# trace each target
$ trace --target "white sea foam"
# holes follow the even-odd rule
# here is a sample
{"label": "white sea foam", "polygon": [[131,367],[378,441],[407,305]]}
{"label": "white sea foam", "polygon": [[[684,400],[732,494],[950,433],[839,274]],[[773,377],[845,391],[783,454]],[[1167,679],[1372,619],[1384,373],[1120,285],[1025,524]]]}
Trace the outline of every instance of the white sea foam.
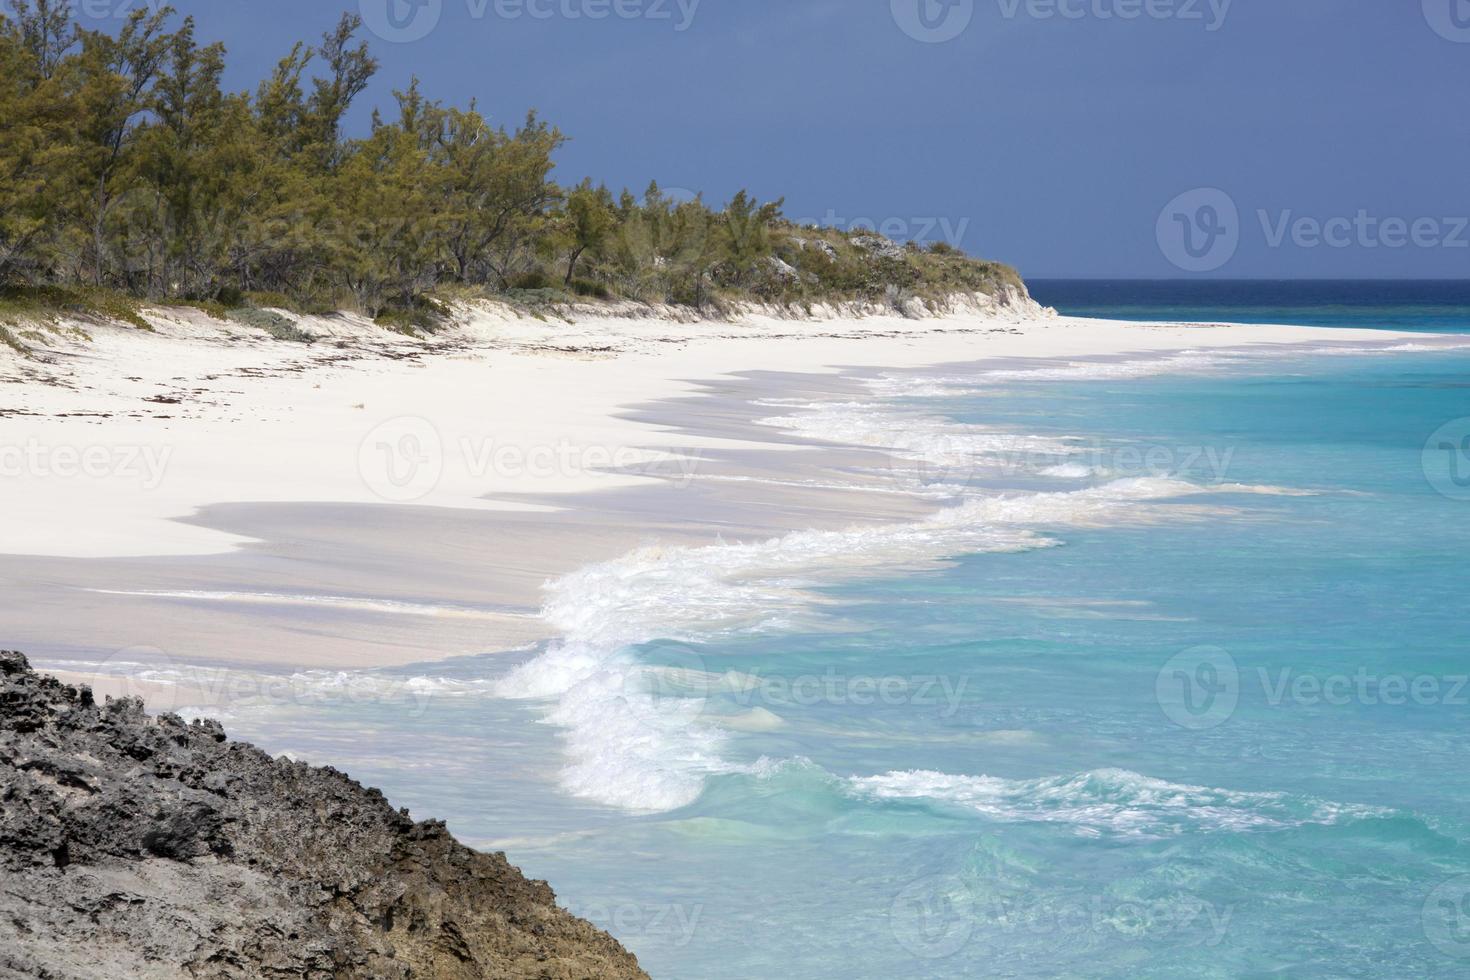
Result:
{"label": "white sea foam", "polygon": [[326,595],[230,591],[186,590],[141,590],[85,589],[90,592],[100,594],[224,603],[333,608],[397,615],[486,619],[515,618],[533,618],[534,614],[509,611],[440,604],[429,604],[387,599]]}
{"label": "white sea foam", "polygon": [[1237,359],[1237,355],[1230,353],[1187,350],[1175,354],[1143,358],[1112,360],[1073,361],[1065,365],[989,370],[978,374],[975,380],[982,383],[1022,381],[1120,380],[1148,377],[1163,374],[1203,373],[1218,370]]}
{"label": "white sea foam", "polygon": [[493,682],[486,679],[405,675],[372,670],[308,670],[285,674],[274,674],[222,664],[181,663],[160,655],[160,659],[148,662],[117,659],[98,661],[76,660],[50,660],[37,663],[42,668],[87,676],[96,684],[108,679],[125,682],[136,690],[156,686],[172,687],[187,695],[205,694],[213,712],[228,704],[238,710],[346,700],[360,703],[404,701],[423,705],[433,698],[459,698],[489,695]]}
{"label": "white sea foam", "polygon": [[1189,350],[1140,358],[1075,360],[1065,364],[983,370],[970,375],[942,374],[887,374],[865,381],[869,388],[880,395],[905,398],[974,397],[978,389],[1011,382],[1122,380],[1172,374],[1200,374],[1278,364],[1283,358],[1315,356],[1365,356],[1470,349],[1470,343],[1447,340],[1440,342],[1412,341],[1368,346],[1352,345],[1327,345],[1275,348],[1231,348],[1215,350]]}
{"label": "white sea foam", "polygon": [[809,479],[785,479],[762,477],[745,474],[708,474],[700,477],[701,481],[750,483],[809,489],[888,494],[944,499],[964,493],[965,488],[958,484],[933,483],[920,486],[897,486],[880,483],[863,483],[844,481],[828,481]]}
{"label": "white sea foam", "polygon": [[848,780],[849,792],[860,799],[928,801],[977,813],[988,819],[1005,822],[1043,822],[1070,825],[1078,834],[1159,837],[1194,831],[1242,832],[1283,829],[1310,824],[1332,824],[1344,819],[1384,815],[1390,811],[1361,806],[1352,806],[1270,792],[1248,792],[1178,784],[1119,769],[1104,769],[1067,776],[1028,780],[1017,780],[926,771],[893,772]]}
{"label": "white sea foam", "polygon": [[964,424],[945,417],[898,411],[871,403],[847,402],[783,403],[783,407],[797,410],[758,420],[762,424],[790,431],[805,439],[883,450],[907,462],[922,464],[917,467],[901,466],[901,471],[918,476],[923,483],[931,477],[941,481],[966,478],[974,469],[990,466],[1011,466],[1017,458],[1040,459],[1065,456],[1076,448],[1071,440],[1022,434],[971,424]]}
{"label": "white sea foam", "polygon": [[709,774],[736,771],[719,753],[727,735],[715,724],[696,724],[707,712],[707,700],[742,683],[738,675],[710,674],[691,647],[666,647],[649,658],[675,664],[656,667],[640,659],[635,647],[661,639],[694,643],[736,633],[775,632],[816,616],[806,585],[878,569],[922,565],[960,554],[1030,550],[1053,544],[1035,526],[1085,526],[1190,515],[1189,510],[1164,504],[1172,498],[1210,492],[1210,488],[1169,479],[1137,478],[1067,493],[1015,494],[971,499],[922,521],[829,531],[802,531],[764,542],[687,548],[643,548],[616,560],[584,568],[551,584],[544,614],[562,639],[499,681],[496,690],[503,697],[550,700],[549,721],[565,729],[569,762],[562,775],[563,786],[578,796],[634,810],[670,810],[694,801]]}
{"label": "white sea foam", "polygon": [[1440,343],[1407,342],[1396,344],[1370,347],[1350,346],[1328,346],[1313,348],[1306,353],[1317,354],[1351,356],[1403,353],[1424,353],[1451,350],[1462,350],[1470,348],[1470,344],[1445,341]]}
{"label": "white sea foam", "polygon": [[1097,475],[1097,471],[1092,467],[1079,463],[1064,463],[1045,467],[1039,470],[1040,475],[1064,479],[1087,479]]}

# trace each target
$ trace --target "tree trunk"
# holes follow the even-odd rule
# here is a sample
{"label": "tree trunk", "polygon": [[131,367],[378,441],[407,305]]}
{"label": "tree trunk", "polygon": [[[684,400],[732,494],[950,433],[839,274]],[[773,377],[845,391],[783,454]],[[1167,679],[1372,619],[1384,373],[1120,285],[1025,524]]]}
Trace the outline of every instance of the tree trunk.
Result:
{"label": "tree trunk", "polygon": [[585,248],[576,248],[570,253],[569,258],[568,269],[565,280],[565,286],[570,288],[573,281],[575,268],[580,256],[583,252]]}

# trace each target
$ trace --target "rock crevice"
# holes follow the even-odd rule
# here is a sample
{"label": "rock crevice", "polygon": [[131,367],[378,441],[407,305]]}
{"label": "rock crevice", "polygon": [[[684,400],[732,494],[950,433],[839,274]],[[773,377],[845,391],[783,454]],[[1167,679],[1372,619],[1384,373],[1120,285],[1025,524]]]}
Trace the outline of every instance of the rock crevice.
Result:
{"label": "rock crevice", "polygon": [[527,879],[501,855],[476,852],[458,843],[440,821],[417,822],[341,772],[269,756],[248,744],[230,741],[217,721],[187,722],[175,715],[148,716],[137,699],[94,701],[91,692],[36,673],[19,653],[0,652],[0,977],[100,980],[131,978],[357,978],[409,980],[644,978],[635,959],[610,936],[559,908],[547,883]]}

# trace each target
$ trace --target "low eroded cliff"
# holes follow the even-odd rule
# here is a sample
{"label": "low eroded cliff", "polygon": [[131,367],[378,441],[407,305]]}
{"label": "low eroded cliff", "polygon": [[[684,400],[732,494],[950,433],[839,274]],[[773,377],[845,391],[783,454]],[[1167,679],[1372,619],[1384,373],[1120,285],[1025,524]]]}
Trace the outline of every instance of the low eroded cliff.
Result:
{"label": "low eroded cliff", "polygon": [[457,843],[440,822],[416,822],[340,772],[276,758],[227,737],[218,723],[147,716],[137,700],[94,702],[91,693],[34,673],[20,653],[0,653],[0,977],[108,980],[131,978],[420,978],[424,980],[620,978],[645,977],[634,958],[606,933],[558,908],[547,883],[528,880],[500,854],[478,853]]}

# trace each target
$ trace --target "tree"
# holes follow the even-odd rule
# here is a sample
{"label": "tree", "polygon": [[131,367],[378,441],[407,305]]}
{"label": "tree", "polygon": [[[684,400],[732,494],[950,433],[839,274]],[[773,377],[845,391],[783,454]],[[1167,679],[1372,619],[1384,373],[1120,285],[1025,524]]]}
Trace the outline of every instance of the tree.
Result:
{"label": "tree", "polygon": [[560,233],[567,256],[567,270],[564,281],[567,286],[572,285],[578,260],[588,251],[598,252],[607,244],[617,226],[617,218],[610,193],[604,185],[594,190],[588,177],[568,195]]}
{"label": "tree", "polygon": [[734,197],[721,215],[718,224],[719,244],[730,273],[731,283],[741,285],[757,261],[772,254],[768,231],[771,223],[780,217],[783,200],[759,206],[743,188]]}
{"label": "tree", "polygon": [[[578,288],[579,277],[640,300],[704,306],[717,288],[756,293],[774,285],[768,262],[784,235],[780,201],[761,205],[743,189],[718,213],[700,198],[678,199],[651,182],[641,198],[584,181],[564,193],[552,177],[565,136],[531,111],[514,131],[490,121],[474,102],[455,108],[428,97],[417,78],[396,95],[396,119],[375,108],[368,134],[349,133],[347,120],[379,67],[349,14],[313,46],[297,42],[251,93],[224,90],[226,49],[199,43],[193,19],[176,23],[170,9],[135,10],[109,32],[75,25],[63,0],[0,0],[0,77],[0,286],[106,285],[148,298],[246,301],[334,309],[349,303],[371,314],[426,308],[425,295],[450,282],[501,292],[520,286]],[[837,295],[918,283],[922,266],[939,267],[943,287],[1008,281],[1011,271],[933,250],[900,262],[797,256],[794,248],[782,252]]]}
{"label": "tree", "polygon": [[[243,125],[248,127],[248,108],[241,97],[226,97],[221,88],[225,54],[224,45],[197,46],[193,18],[187,19],[179,31],[170,36],[167,57],[154,86],[151,121],[139,128],[135,139],[136,169],[149,190],[139,198],[152,210],[152,223],[141,228],[155,248],[145,271],[145,291],[154,294],[212,295],[216,276],[223,261],[221,223],[232,210],[232,195],[237,192],[235,173],[243,164],[237,142]],[[146,215],[142,206],[137,217],[141,224]]]}
{"label": "tree", "polygon": [[[69,64],[74,70],[81,121],[80,135],[82,178],[91,189],[88,199],[76,201],[82,225],[88,232],[84,264],[90,267],[95,285],[104,283],[114,257],[108,249],[108,223],[115,207],[135,181],[128,152],[141,118],[151,105],[153,84],[173,42],[163,29],[173,10],[165,6],[152,13],[142,9],[132,11],[118,35],[77,29],[81,44],[80,56]],[[126,271],[113,268],[119,280],[126,284]]]}
{"label": "tree", "polygon": [[71,19],[69,4],[55,0],[10,0],[15,12],[15,25],[19,42],[32,58],[32,65],[38,80],[50,80],[77,41],[77,34]]}
{"label": "tree", "polygon": [[65,182],[74,169],[76,144],[70,133],[76,125],[74,105],[65,96],[60,84],[47,75],[41,61],[47,45],[34,43],[38,28],[0,16],[0,284],[5,284],[27,269],[37,275],[46,264],[39,247],[55,229],[55,215],[63,200],[71,196]]}
{"label": "tree", "polygon": [[336,29],[323,35],[323,42],[318,52],[326,67],[326,75],[314,80],[313,91],[304,108],[302,123],[308,139],[308,144],[322,170],[331,171],[342,160],[341,129],[342,121],[353,102],[365,89],[380,65],[371,55],[366,42],[360,42],[353,48],[352,41],[362,25],[361,16],[343,13]]}

